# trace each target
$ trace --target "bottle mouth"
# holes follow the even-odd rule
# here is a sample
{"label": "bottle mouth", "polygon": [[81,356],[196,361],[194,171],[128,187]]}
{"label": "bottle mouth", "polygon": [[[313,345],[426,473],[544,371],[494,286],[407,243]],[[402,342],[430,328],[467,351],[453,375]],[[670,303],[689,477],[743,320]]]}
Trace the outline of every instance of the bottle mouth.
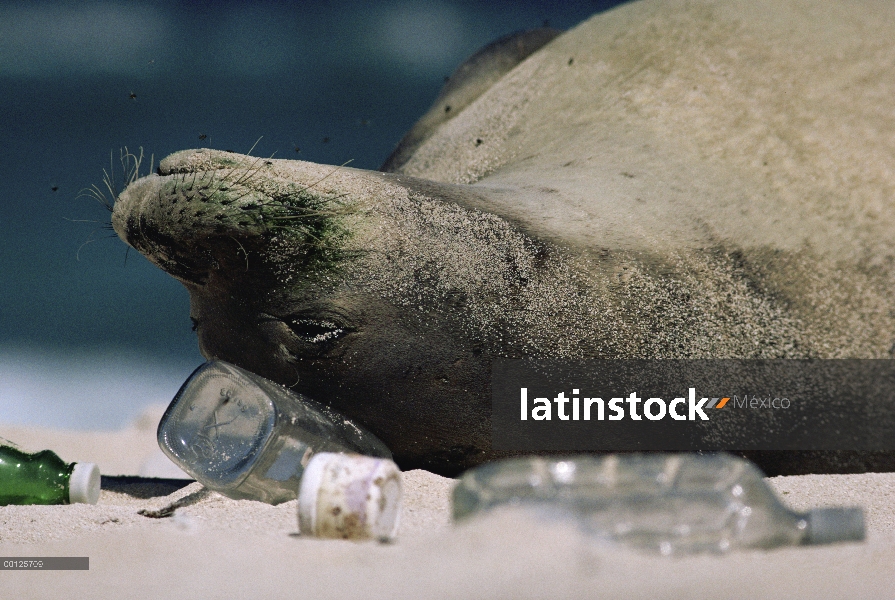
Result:
{"label": "bottle mouth", "polygon": [[69,478],[69,503],[76,503],[97,504],[100,495],[101,481],[100,471],[95,463],[74,463],[72,471]]}
{"label": "bottle mouth", "polygon": [[809,511],[806,516],[807,526],[806,534],[803,543],[810,545],[827,544],[832,543],[861,541],[865,540],[865,526],[862,508],[844,508],[838,507],[816,509]]}
{"label": "bottle mouth", "polygon": [[237,487],[243,482],[271,439],[271,434],[276,424],[276,410],[267,390],[263,389],[248,372],[220,360],[213,360],[205,363],[194,371],[179,390],[160,421],[157,436],[161,450],[184,471],[208,487],[220,491]]}

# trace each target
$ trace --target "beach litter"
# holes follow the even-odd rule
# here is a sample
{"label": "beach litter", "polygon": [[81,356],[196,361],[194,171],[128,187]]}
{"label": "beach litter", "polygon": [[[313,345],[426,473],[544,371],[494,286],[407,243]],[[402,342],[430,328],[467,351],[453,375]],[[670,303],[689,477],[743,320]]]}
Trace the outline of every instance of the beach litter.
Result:
{"label": "beach litter", "polygon": [[375,539],[386,543],[396,537],[399,526],[402,494],[400,472],[392,460],[357,455],[333,453],[320,453],[313,457],[306,468],[301,481],[298,499],[298,520],[301,533],[317,537],[345,539]]}
{"label": "beach litter", "polygon": [[8,445],[0,445],[0,506],[37,504],[42,505],[77,503],[96,504],[99,498],[101,477],[97,467],[94,463],[78,462],[67,464],[50,449],[30,454]]}
{"label": "beach litter", "polygon": [[812,545],[864,540],[865,532],[862,508],[821,508],[798,513],[783,506],[767,484],[761,471],[749,461],[724,453],[713,454],[628,454],[624,455],[520,458],[488,463],[464,473],[453,493],[453,514],[455,521],[463,521],[499,506],[519,506],[544,519],[572,520],[595,541],[666,555],[724,553],[738,549],[765,549],[797,545]]}
{"label": "beach litter", "polygon": [[327,407],[246,370],[216,359],[203,364],[184,383],[160,421],[157,437],[160,447],[169,458],[206,488],[233,499],[257,500],[275,505],[298,498],[300,531],[306,535],[328,538],[392,540],[398,531],[401,502],[400,473],[387,447],[371,433]]}

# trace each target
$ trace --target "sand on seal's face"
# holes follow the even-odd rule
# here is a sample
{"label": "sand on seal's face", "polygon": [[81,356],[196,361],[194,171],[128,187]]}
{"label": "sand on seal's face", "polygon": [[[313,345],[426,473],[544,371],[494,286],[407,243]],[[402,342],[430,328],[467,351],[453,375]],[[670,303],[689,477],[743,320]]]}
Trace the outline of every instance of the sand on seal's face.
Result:
{"label": "sand on seal's face", "polygon": [[[401,316],[421,330],[433,320],[430,281],[458,281],[474,294],[466,298],[446,295],[444,301],[487,323],[498,314],[516,328],[479,328],[479,349],[499,349],[506,331],[522,332],[511,344],[544,344],[558,355],[576,355],[575,337],[538,322],[539,313],[488,302],[492,288],[475,284],[488,258],[450,253],[452,232],[504,232],[497,242],[527,248],[507,222],[527,223],[529,234],[547,242],[597,239],[608,243],[609,258],[582,256],[583,268],[549,271],[550,275],[590,274],[622,294],[618,303],[600,304],[595,319],[615,320],[626,350],[660,354],[681,339],[701,339],[711,353],[739,355],[746,341],[791,340],[809,345],[758,344],[756,352],[803,352],[812,356],[886,356],[892,340],[892,206],[893,85],[892,3],[879,1],[845,3],[654,1],[635,2],[590,21],[524,63],[419,148],[404,171],[431,181],[476,184],[451,207],[437,200],[449,188],[415,182],[395,191],[399,177],[345,175],[359,195],[390,189],[414,230],[390,239],[416,244],[391,257],[400,265],[378,282]],[[149,519],[136,511],[157,510],[200,491],[193,486],[162,496],[151,489],[104,490],[98,506],[0,507],[0,556],[90,556],[90,572],[2,572],[2,594],[14,597],[201,597],[530,598],[584,597],[629,598],[891,598],[895,589],[895,475],[825,475],[775,478],[770,482],[794,508],[861,504],[867,509],[868,539],[863,543],[665,559],[598,547],[568,524],[540,522],[508,510],[456,527],[448,525],[450,480],[416,470],[406,474],[408,497],[403,529],[394,545],[325,541],[297,537],[294,505],[271,506],[201,493],[167,519]],[[106,472],[131,474],[154,442],[151,431],[96,434],[0,428],[0,434],[32,449],[57,448],[66,460],[93,460]],[[623,270],[634,241],[663,256],[669,241],[687,249],[715,248],[699,260],[674,255],[681,285],[701,292],[690,305],[674,286],[663,287],[646,264]],[[409,422],[381,412],[441,448],[488,432],[459,394],[436,418],[453,417],[475,424],[477,431],[449,430],[439,439],[432,424],[415,421],[421,405],[408,404]],[[588,304],[543,296],[540,303],[580,329],[576,311]],[[655,314],[653,300],[670,302],[680,316],[641,330],[661,335],[635,335]],[[453,260],[446,276],[412,267],[432,264],[433,253]],[[395,373],[384,366],[361,373],[374,389]],[[229,260],[244,270],[246,257],[235,243]],[[500,220],[477,213],[485,196]],[[494,269],[538,257],[521,252]],[[411,390],[410,398],[430,405],[433,395]],[[402,358],[411,366],[423,363],[415,349]],[[474,214],[479,228],[452,227]],[[206,307],[226,321],[228,307]],[[469,338],[475,319],[457,334]],[[722,241],[745,247],[739,255]],[[471,236],[469,248],[488,239]],[[371,344],[381,357],[387,345]]]}
{"label": "sand on seal's face", "polygon": [[[284,160],[267,160],[211,150],[181,151],[161,161],[160,172],[136,181],[121,194],[111,218],[118,234],[189,288],[201,351],[288,385],[366,426],[392,449],[399,466],[451,474],[497,455],[490,446],[489,360],[494,357],[607,358],[890,358],[895,325],[895,168],[895,120],[889,107],[895,94],[895,51],[890,41],[895,12],[892,2],[806,3],[799,0],[641,0],[595,16],[532,53],[425,140],[394,174]],[[819,458],[811,468],[846,470],[839,458]],[[874,466],[892,469],[891,455]]]}

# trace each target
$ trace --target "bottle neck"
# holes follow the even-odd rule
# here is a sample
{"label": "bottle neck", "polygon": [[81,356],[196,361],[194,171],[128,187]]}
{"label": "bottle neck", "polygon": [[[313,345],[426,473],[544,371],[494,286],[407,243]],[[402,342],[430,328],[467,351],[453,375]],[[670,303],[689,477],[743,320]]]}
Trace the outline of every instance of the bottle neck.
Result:
{"label": "bottle neck", "polygon": [[47,450],[32,454],[3,445],[0,449],[0,505],[17,504],[63,504],[69,502],[69,481],[74,465],[66,463],[51,451]]}
{"label": "bottle neck", "polygon": [[813,545],[849,541],[862,541],[865,536],[865,528],[862,508],[836,507],[815,509],[803,515],[806,522],[805,534],[802,544]]}

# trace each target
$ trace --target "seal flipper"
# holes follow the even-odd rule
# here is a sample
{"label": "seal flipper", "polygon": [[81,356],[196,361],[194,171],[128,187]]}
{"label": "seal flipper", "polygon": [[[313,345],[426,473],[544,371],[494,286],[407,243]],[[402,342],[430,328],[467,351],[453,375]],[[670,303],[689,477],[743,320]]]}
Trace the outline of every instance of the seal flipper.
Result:
{"label": "seal flipper", "polygon": [[402,139],[380,168],[383,172],[398,172],[420,146],[443,124],[458,114],[486,91],[504,75],[525,59],[559,35],[561,30],[550,28],[538,28],[507,35],[483,47],[465,61],[452,73],[430,109],[422,116]]}

